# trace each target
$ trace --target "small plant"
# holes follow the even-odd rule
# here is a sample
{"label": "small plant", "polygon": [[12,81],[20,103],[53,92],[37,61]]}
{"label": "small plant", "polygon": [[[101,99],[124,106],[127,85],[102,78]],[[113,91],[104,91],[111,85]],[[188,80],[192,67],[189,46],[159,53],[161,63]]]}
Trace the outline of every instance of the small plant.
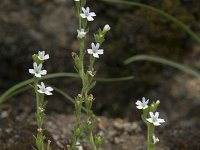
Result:
{"label": "small plant", "polygon": [[[43,77],[42,76],[47,74],[47,72],[46,70],[42,70],[44,61],[48,59],[49,59],[49,54],[45,55],[45,51],[40,52],[39,50],[38,54],[34,54],[32,57],[34,62],[33,65],[33,69],[29,69],[29,73],[33,74],[34,75],[33,80],[34,78],[34,82],[33,87],[35,92],[36,98],[36,109],[37,127],[37,134],[38,135],[34,136],[36,142],[37,150],[46,150],[44,142],[45,138],[45,137],[43,133],[44,129],[43,128],[44,114],[45,108],[47,104],[47,101],[44,100],[44,96],[47,95],[52,95],[53,88],[51,87],[46,87],[44,83],[43,82],[39,83],[39,78]],[[48,141],[47,150],[50,150],[50,141]],[[36,149],[35,147],[34,149]]]}
{"label": "small plant", "polygon": [[[104,49],[100,49],[100,47],[104,41],[104,38],[106,34],[110,29],[110,25],[105,25],[103,29],[99,29],[98,31],[99,32],[94,34],[94,41],[96,42],[91,43],[91,48],[86,50],[85,47],[85,43],[86,35],[88,34],[89,30],[87,26],[88,23],[94,21],[94,17],[97,15],[93,12],[91,12],[89,7],[85,7],[86,3],[86,0],[75,0],[74,3],[75,1],[76,10],[79,22],[79,28],[77,31],[78,34],[77,37],[79,44],[80,48],[79,50],[79,54],[77,54],[73,52],[72,55],[75,64],[75,68],[79,75],[81,79],[82,83],[82,89],[80,93],[75,99],[75,109],[76,123],[74,129],[73,137],[71,145],[69,147],[70,150],[75,150],[77,144],[76,144],[81,136],[85,136],[84,137],[88,142],[91,146],[92,150],[98,150],[100,145],[102,142],[102,137],[97,135],[93,135],[93,129],[95,125],[96,121],[96,116],[93,114],[92,107],[94,101],[94,97],[93,96],[90,92],[91,89],[95,86],[96,82],[94,78],[96,74],[96,72],[94,68],[95,60],[101,55],[104,53]],[[81,116],[82,111],[81,111],[83,104],[86,109],[87,118],[82,125]],[[86,66],[85,62],[85,55],[87,52],[90,56],[89,57],[89,62],[88,66]]]}
{"label": "small plant", "polygon": [[[147,149],[150,150],[154,150],[154,145],[159,141],[158,137],[156,137],[154,133],[155,129],[155,126],[158,126],[165,122],[164,119],[159,118],[159,112],[156,112],[158,106],[160,102],[158,99],[156,102],[154,102],[149,106],[148,107],[149,99],[146,100],[144,96],[142,99],[142,101],[138,100],[136,102],[137,108],[143,110],[143,114],[141,116],[142,119],[147,126]],[[150,118],[147,118],[149,114]]]}

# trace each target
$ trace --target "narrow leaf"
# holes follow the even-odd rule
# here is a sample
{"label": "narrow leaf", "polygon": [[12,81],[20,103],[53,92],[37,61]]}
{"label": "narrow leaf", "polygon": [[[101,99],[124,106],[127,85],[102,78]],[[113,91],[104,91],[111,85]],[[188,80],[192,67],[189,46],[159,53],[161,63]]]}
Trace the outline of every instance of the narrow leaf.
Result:
{"label": "narrow leaf", "polygon": [[143,55],[137,55],[132,57],[131,57],[124,61],[124,62],[126,65],[131,63],[135,61],[143,61],[143,60],[155,62],[167,65],[173,67],[182,71],[191,75],[195,77],[199,77],[198,78],[200,77],[200,73],[199,71],[187,66],[173,61],[163,58],[155,56]]}

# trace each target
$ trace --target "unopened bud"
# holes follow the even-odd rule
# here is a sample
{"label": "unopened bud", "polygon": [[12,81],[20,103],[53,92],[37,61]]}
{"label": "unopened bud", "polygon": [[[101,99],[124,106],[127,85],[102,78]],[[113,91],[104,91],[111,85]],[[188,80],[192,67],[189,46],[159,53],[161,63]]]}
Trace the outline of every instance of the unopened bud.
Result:
{"label": "unopened bud", "polygon": [[153,144],[155,144],[159,142],[159,138],[154,135],[153,136]]}
{"label": "unopened bud", "polygon": [[88,98],[88,101],[93,102],[94,98],[92,94],[90,94]]}
{"label": "unopened bud", "polygon": [[38,107],[38,109],[41,113],[45,111],[46,110],[41,107]]}
{"label": "unopened bud", "polygon": [[42,128],[38,128],[37,130],[38,132],[42,132],[43,129]]}
{"label": "unopened bud", "polygon": [[79,137],[81,133],[81,128],[79,127],[77,127],[75,131],[76,136]]}
{"label": "unopened bud", "polygon": [[107,24],[106,24],[103,29],[103,32],[107,32],[112,28]]}
{"label": "unopened bud", "polygon": [[98,135],[95,137],[95,144],[98,148],[103,142],[103,137]]}

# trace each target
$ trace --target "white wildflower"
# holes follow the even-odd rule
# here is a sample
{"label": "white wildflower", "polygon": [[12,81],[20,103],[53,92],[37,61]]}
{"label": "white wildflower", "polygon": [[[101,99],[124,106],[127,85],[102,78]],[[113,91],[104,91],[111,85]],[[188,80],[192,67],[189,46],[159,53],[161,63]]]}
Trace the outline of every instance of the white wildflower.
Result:
{"label": "white wildflower", "polygon": [[38,92],[44,94],[48,95],[52,95],[51,91],[53,91],[53,88],[51,87],[45,87],[44,83],[42,82],[41,81],[41,85],[37,85],[39,88],[39,90],[37,90]]}
{"label": "white wildflower", "polygon": [[142,100],[143,101],[137,100],[135,104],[138,106],[135,106],[139,109],[144,109],[148,108],[148,105],[147,105],[149,101],[149,99],[145,100],[145,97],[143,97]]}
{"label": "white wildflower", "polygon": [[149,112],[150,118],[147,118],[147,121],[154,124],[154,126],[158,126],[162,124],[159,123],[164,123],[165,122],[164,119],[157,118],[159,117],[159,112],[155,112],[155,116],[153,113],[154,112]]}
{"label": "white wildflower", "polygon": [[97,15],[93,12],[90,12],[90,8],[88,7],[85,9],[83,6],[82,8],[82,12],[84,12],[79,15],[83,18],[85,18],[89,21],[93,21],[95,19],[93,17]]}
{"label": "white wildflower", "polygon": [[85,29],[80,29],[82,30],[77,30],[78,34],[78,38],[84,38],[86,34],[87,33],[83,30]]}
{"label": "white wildflower", "polygon": [[103,54],[104,50],[103,49],[99,49],[100,45],[98,42],[96,45],[93,43],[91,45],[92,49],[87,49],[87,51],[88,53],[93,55],[95,58],[99,58],[99,55],[102,54]]}
{"label": "white wildflower", "polygon": [[33,74],[37,77],[40,78],[42,74],[43,75],[46,75],[47,73],[47,71],[46,70],[42,70],[42,64],[37,65],[37,64],[35,61],[33,64],[33,69],[29,69],[29,73]]}
{"label": "white wildflower", "polygon": [[49,59],[49,54],[46,54],[45,56],[45,51],[39,51],[38,54],[38,59],[43,60],[43,61]]}

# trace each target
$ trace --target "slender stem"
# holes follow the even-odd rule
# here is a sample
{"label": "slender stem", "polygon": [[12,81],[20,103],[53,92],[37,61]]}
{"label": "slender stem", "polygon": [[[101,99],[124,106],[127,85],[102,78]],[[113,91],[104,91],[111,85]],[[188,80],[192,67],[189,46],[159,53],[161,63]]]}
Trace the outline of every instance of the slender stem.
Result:
{"label": "slender stem", "polygon": [[97,148],[95,144],[93,135],[92,130],[91,130],[89,134],[89,140],[92,147],[92,150],[97,150]]}
{"label": "slender stem", "polygon": [[38,88],[37,86],[38,82],[38,78],[34,77],[34,87],[36,98],[36,116],[37,120],[38,132],[36,138],[36,143],[38,150],[44,150],[44,141],[45,137],[44,137],[42,132],[43,116],[43,112],[41,112],[39,108],[42,108],[43,103],[44,99],[44,95],[39,95],[38,90],[37,92]]}
{"label": "slender stem", "polygon": [[[79,59],[80,57],[80,69],[78,71],[80,77],[82,81],[82,86],[83,86],[82,88],[81,95],[83,95],[84,91],[83,91],[85,83],[84,80],[84,63],[83,65],[84,59],[84,40],[80,40],[79,43],[80,48],[80,52],[79,55],[80,53]],[[82,103],[81,101],[81,105],[79,109],[76,108],[78,107],[75,107],[76,111],[75,109],[76,113],[76,124],[74,130],[73,136],[72,143],[70,147],[70,150],[75,150],[76,144],[79,137],[77,136],[76,131],[79,126],[80,128],[81,120],[80,122],[81,113]],[[78,16],[79,18],[79,28],[81,31],[81,25],[82,27],[80,12],[81,12],[81,8],[79,8]]]}
{"label": "slender stem", "polygon": [[34,77],[34,87],[36,98],[36,112],[37,120],[37,124],[39,124],[39,108],[38,110],[39,106],[39,94],[37,90],[39,88],[37,86],[38,82],[38,78]]}
{"label": "slender stem", "polygon": [[147,134],[148,146],[148,150],[154,150],[153,138],[152,140],[153,136],[154,130],[154,128],[153,124],[148,123],[147,125],[148,129]]}

